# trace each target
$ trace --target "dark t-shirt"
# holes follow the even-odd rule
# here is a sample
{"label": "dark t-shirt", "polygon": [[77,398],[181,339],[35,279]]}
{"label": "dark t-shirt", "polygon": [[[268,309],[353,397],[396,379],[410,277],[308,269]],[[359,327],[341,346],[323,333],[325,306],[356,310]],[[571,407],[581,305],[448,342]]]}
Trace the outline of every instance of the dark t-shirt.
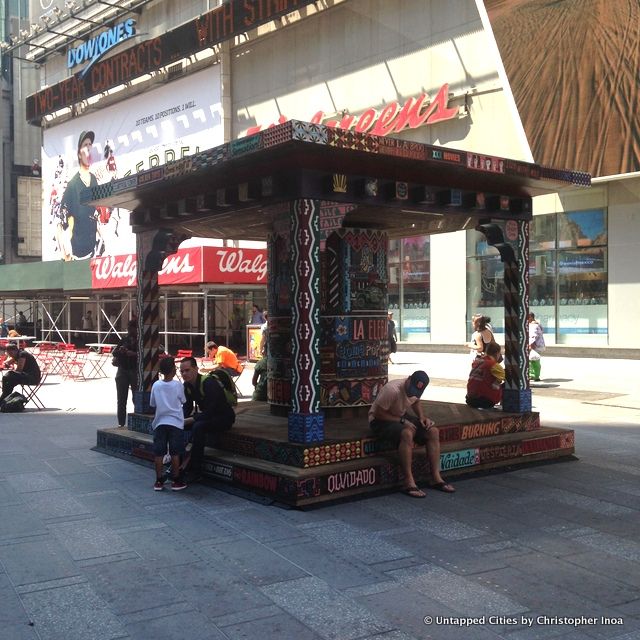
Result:
{"label": "dark t-shirt", "polygon": [[15,358],[16,362],[23,358],[25,359],[25,363],[22,372],[35,381],[40,381],[41,373],[39,366],[34,356],[30,353],[24,350],[19,350]]}
{"label": "dark t-shirt", "polygon": [[[111,354],[119,361],[118,371],[122,370],[133,371],[137,369],[137,339],[127,335],[121,340]],[[136,355],[126,355],[126,351],[134,352]]]}
{"label": "dark t-shirt", "polygon": [[93,253],[95,246],[97,225],[95,215],[95,207],[81,203],[85,198],[89,198],[91,189],[99,185],[95,177],[92,173],[89,187],[85,186],[78,172],[69,182],[62,198],[61,204],[65,206],[69,216],[74,218],[73,232],[71,238],[72,251],[74,256],[80,258],[88,257]]}
{"label": "dark t-shirt", "polygon": [[235,421],[235,413],[233,409],[227,401],[223,388],[216,380],[211,377],[205,377],[204,382],[202,386],[203,394],[201,392],[201,382],[202,374],[198,374],[194,386],[185,382],[184,384],[186,403],[183,405],[185,417],[191,415],[195,403],[200,410],[195,419],[196,423],[200,422],[211,423],[226,424],[230,427]]}

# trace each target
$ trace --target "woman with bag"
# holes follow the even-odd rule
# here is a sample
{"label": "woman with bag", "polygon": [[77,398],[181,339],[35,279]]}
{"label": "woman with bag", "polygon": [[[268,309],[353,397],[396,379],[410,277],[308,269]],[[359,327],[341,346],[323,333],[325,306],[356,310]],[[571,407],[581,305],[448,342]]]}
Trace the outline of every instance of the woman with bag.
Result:
{"label": "woman with bag", "polygon": [[129,321],[127,335],[118,344],[114,349],[112,353],[112,364],[117,367],[117,372],[115,377],[117,396],[117,409],[118,427],[124,427],[126,423],[128,393],[130,388],[133,393],[137,388],[137,352],[138,332],[137,321],[135,318]]}
{"label": "woman with bag", "polygon": [[541,363],[541,355],[545,348],[545,343],[543,335],[543,330],[540,324],[535,318],[535,314],[529,311],[528,316],[529,338],[528,342],[529,354],[529,380],[540,381]]}
{"label": "woman with bag", "polygon": [[472,316],[472,326],[474,331],[470,342],[465,344],[470,350],[472,360],[479,356],[485,355],[486,348],[491,342],[496,342],[490,325],[491,318],[480,314],[476,314]]}

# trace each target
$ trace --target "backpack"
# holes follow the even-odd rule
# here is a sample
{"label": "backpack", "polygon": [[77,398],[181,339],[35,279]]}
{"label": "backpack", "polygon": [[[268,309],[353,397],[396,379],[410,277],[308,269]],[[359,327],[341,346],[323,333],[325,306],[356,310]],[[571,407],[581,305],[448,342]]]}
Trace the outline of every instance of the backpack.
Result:
{"label": "backpack", "polygon": [[228,403],[232,408],[238,404],[238,397],[235,385],[230,375],[223,370],[217,369],[201,376],[200,385],[200,395],[204,398],[204,381],[213,377],[222,388]]}
{"label": "backpack", "polygon": [[0,411],[7,413],[19,412],[23,411],[25,406],[27,402],[27,398],[19,392],[14,391],[5,398],[0,405]]}

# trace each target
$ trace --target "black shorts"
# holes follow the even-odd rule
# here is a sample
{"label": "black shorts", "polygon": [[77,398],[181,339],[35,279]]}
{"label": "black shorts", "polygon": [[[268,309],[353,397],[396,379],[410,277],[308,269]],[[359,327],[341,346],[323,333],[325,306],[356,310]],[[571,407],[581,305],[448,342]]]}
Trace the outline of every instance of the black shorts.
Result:
{"label": "black shorts", "polygon": [[[370,427],[377,438],[391,442],[398,446],[400,442],[402,432],[408,425],[395,421],[374,420],[370,422]],[[421,445],[426,445],[428,429],[424,427],[416,416],[408,415],[404,416],[405,421],[414,425],[416,429],[414,437],[414,443]]]}
{"label": "black shorts", "polygon": [[185,446],[184,431],[175,426],[167,425],[160,425],[154,429],[153,436],[153,448],[155,456],[164,456],[167,451],[167,444],[169,447],[169,451],[170,455],[182,455],[185,451]]}

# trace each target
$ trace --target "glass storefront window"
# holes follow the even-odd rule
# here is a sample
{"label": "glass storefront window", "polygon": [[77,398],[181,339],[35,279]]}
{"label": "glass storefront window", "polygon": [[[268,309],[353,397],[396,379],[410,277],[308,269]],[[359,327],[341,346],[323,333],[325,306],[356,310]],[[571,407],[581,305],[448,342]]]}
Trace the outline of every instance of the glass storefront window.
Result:
{"label": "glass storefront window", "polygon": [[607,315],[607,289],[608,285],[606,248],[601,247],[578,250],[558,251],[558,341],[562,343],[572,343],[578,335],[584,340],[597,340],[597,338],[585,338],[585,335],[594,336],[606,335],[608,330]]}
{"label": "glass storefront window", "polygon": [[566,248],[596,246],[606,246],[608,241],[606,226],[606,216],[604,210],[592,210],[588,211],[561,213],[557,215],[558,241],[558,249]]}
{"label": "glass storefront window", "polygon": [[542,250],[551,250],[556,249],[556,221],[554,215],[540,215],[534,217],[530,224],[530,252]]}
{"label": "glass storefront window", "polygon": [[555,252],[548,251],[546,252],[531,252],[529,262],[529,275],[530,281],[529,294],[530,306],[538,316],[541,307],[554,307],[556,298]]}
{"label": "glass storefront window", "polygon": [[[608,276],[607,255],[607,214],[605,209],[596,209],[535,216],[530,224],[529,289],[529,306],[543,326],[548,344],[602,344],[608,334],[607,307]],[[503,269],[494,249],[486,246],[485,237],[474,230],[467,233],[467,309],[468,317],[477,312],[490,316],[495,329],[500,326],[499,319],[503,319]],[[489,256],[487,252],[495,252],[496,256]]]}
{"label": "glass storefront window", "polygon": [[389,309],[394,312],[397,332],[401,340],[418,342],[427,337],[430,331],[430,236],[416,236],[399,240],[390,240],[388,255],[389,283]]}
{"label": "glass storefront window", "polygon": [[[472,333],[471,318],[475,313],[480,313],[491,318],[491,324],[495,335],[504,332],[504,266],[496,249],[488,244],[485,235],[472,229],[467,234],[466,242],[467,246],[467,332],[470,338]],[[494,221],[498,225],[504,230],[504,221]]]}

